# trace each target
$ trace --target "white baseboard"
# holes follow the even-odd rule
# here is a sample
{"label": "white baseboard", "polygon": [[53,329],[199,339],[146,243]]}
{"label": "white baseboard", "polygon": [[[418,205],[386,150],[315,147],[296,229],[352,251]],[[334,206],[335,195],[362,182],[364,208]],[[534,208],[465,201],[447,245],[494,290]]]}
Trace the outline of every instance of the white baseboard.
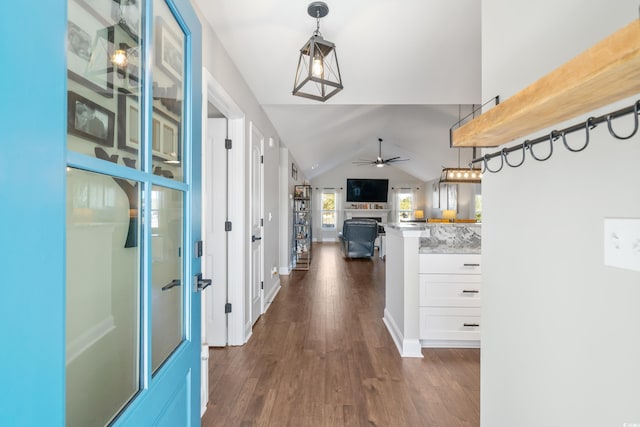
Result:
{"label": "white baseboard", "polygon": [[288,266],[284,266],[286,267],[279,267],[279,275],[289,275],[291,270],[292,269]]}
{"label": "white baseboard", "polygon": [[479,340],[420,340],[421,347],[426,348],[480,348],[481,346]]}
{"label": "white baseboard", "polygon": [[281,288],[280,280],[279,277],[277,281],[275,284],[267,295],[264,296],[265,300],[265,307],[264,312],[266,313],[270,306],[273,301]]}
{"label": "white baseboard", "polygon": [[245,324],[244,342],[242,345],[246,344],[248,342],[252,335],[252,326],[251,322],[249,322]]}
{"label": "white baseboard", "polygon": [[421,347],[421,342],[417,339],[405,339],[402,332],[393,318],[389,311],[385,307],[383,321],[393,340],[402,358],[403,357],[423,358]]}

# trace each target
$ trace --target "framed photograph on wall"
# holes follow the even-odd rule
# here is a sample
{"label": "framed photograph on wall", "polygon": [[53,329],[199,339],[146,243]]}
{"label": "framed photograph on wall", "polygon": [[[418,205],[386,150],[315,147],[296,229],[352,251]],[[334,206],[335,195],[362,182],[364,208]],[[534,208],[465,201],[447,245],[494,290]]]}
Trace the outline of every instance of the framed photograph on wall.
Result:
{"label": "framed photograph on wall", "polygon": [[102,95],[109,98],[113,97],[113,74],[114,68],[110,60],[110,53],[113,48],[114,38],[114,29],[98,16],[93,9],[87,9],[82,2],[69,9],[67,37],[67,63],[69,78],[76,81]]}
{"label": "framed photograph on wall", "polygon": [[156,56],[156,62],[161,69],[166,72],[168,76],[177,81],[182,81],[184,65],[184,57],[183,40],[176,33],[171,30],[166,22],[159,18],[158,19],[156,45],[157,45]]}
{"label": "framed photograph on wall", "polygon": [[297,169],[294,163],[292,163],[291,171],[291,175],[294,180],[297,180]]}
{"label": "framed photograph on wall", "polygon": [[125,92],[120,92],[118,96],[118,148],[122,150],[138,153],[139,149],[140,121],[140,116],[138,100],[138,96]]}
{"label": "framed photograph on wall", "polygon": [[153,113],[152,126],[152,153],[154,157],[161,159],[167,162],[177,162],[181,160],[180,123],[154,107]]}
{"label": "framed photograph on wall", "polygon": [[114,128],[115,114],[104,107],[69,90],[68,95],[68,102],[67,125],[69,133],[104,146],[113,147],[114,143]]}

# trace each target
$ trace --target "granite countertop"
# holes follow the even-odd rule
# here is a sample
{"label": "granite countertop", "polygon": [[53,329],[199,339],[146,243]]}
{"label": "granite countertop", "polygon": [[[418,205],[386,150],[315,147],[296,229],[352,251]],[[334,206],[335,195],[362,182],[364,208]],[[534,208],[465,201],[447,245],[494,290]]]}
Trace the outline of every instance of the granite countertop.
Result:
{"label": "granite countertop", "polygon": [[481,254],[481,223],[391,223],[385,225],[385,227],[402,231],[420,231],[419,246],[419,253],[424,254]]}

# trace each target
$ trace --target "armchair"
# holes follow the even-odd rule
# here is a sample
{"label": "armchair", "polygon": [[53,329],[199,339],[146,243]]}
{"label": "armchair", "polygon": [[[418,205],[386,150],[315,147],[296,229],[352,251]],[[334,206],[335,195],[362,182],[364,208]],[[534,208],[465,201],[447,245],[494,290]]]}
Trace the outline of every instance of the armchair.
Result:
{"label": "armchair", "polygon": [[374,254],[374,243],[378,233],[378,226],[376,221],[372,219],[356,218],[344,220],[343,229],[339,235],[339,239],[343,253],[345,257],[356,258],[372,257]]}

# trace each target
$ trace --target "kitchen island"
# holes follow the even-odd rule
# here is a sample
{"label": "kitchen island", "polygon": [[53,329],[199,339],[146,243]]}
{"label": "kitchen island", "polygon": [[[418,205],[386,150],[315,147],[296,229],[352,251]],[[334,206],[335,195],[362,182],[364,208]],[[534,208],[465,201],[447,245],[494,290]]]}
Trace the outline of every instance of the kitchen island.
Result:
{"label": "kitchen island", "polygon": [[481,223],[398,223],[385,225],[386,237],[385,309],[383,320],[403,357],[422,357],[422,347],[480,347]]}

